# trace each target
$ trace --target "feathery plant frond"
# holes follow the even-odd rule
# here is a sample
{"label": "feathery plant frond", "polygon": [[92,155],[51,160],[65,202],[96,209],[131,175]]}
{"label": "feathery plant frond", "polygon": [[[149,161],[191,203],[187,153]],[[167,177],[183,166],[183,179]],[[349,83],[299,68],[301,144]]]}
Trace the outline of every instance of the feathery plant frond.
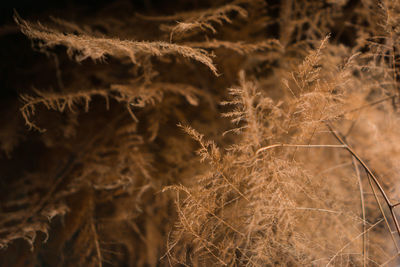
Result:
{"label": "feathery plant frond", "polygon": [[74,57],[78,62],[90,58],[94,60],[104,60],[107,55],[119,58],[129,58],[133,64],[140,64],[136,58],[145,55],[160,57],[168,55],[177,55],[197,61],[205,65],[216,75],[218,75],[216,67],[214,66],[209,54],[204,50],[196,49],[186,46],[162,42],[154,42],[138,41],[122,40],[107,38],[101,38],[83,34],[79,35],[69,33],[65,34],[55,29],[47,27],[39,23],[34,24],[24,20],[15,14],[14,18],[24,34],[32,39],[39,40],[39,46],[44,47],[51,48],[57,45],[62,45],[67,47],[67,52],[70,57]]}
{"label": "feathery plant frond", "polygon": [[[397,266],[399,261],[397,209],[400,202],[398,189],[400,152],[399,83],[399,38],[400,4],[393,0],[348,1],[344,0],[284,0],[273,3],[260,0],[202,1],[189,2],[175,0],[167,5],[161,1],[114,1],[80,9],[81,3],[73,3],[63,10],[47,10],[42,14],[20,9],[26,20],[15,13],[13,26],[0,26],[0,38],[4,47],[4,94],[1,99],[0,163],[2,167],[0,193],[0,261],[3,265],[94,266],[111,265],[142,266]],[[23,123],[41,132],[28,132]],[[25,239],[33,251],[26,250]],[[47,11],[60,14],[53,18]],[[35,16],[42,22],[32,22]]]}
{"label": "feathery plant frond", "polygon": [[232,13],[237,13],[237,15],[243,18],[248,18],[248,12],[244,8],[239,5],[241,1],[234,1],[233,3],[227,4],[220,7],[208,9],[206,10],[180,13],[170,16],[166,16],[152,17],[140,15],[138,16],[147,20],[170,21],[177,21],[177,24],[173,26],[162,24],[161,29],[165,31],[170,32],[170,39],[172,42],[173,36],[181,38],[188,34],[192,34],[198,32],[205,32],[210,31],[215,34],[217,31],[214,25],[222,25],[225,23],[233,23],[229,16]]}

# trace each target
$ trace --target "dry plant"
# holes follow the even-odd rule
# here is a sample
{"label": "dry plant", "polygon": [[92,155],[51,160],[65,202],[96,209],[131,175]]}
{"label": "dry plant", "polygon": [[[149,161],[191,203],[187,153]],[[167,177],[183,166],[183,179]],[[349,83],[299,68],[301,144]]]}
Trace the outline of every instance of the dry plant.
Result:
{"label": "dry plant", "polygon": [[[177,0],[169,8],[161,1],[127,2],[122,0],[85,10],[77,2],[60,13],[46,9],[40,14],[14,13],[14,23],[0,27],[0,37],[4,42],[4,62],[10,66],[3,87],[12,89],[12,93],[1,98],[0,162],[2,167],[0,197],[0,262],[5,266],[358,266],[398,266],[400,253],[399,198],[400,123],[399,110],[399,38],[400,4],[393,0],[260,1],[252,0],[186,2]],[[16,25],[23,35],[10,30]]]}
{"label": "dry plant", "polygon": [[172,41],[174,35],[181,38],[186,36],[195,34],[196,32],[209,31],[215,34],[217,31],[214,25],[222,25],[225,23],[232,23],[232,21],[229,17],[229,14],[236,13],[243,18],[247,18],[248,14],[246,10],[239,5],[245,3],[249,4],[252,1],[236,1],[219,7],[203,10],[197,10],[193,12],[184,12],[169,16],[162,16],[152,17],[137,14],[140,18],[148,20],[165,21],[177,21],[176,25],[172,26],[163,24],[159,27],[164,31],[170,32],[170,40]]}
{"label": "dry plant", "polygon": [[30,38],[39,40],[44,43],[39,44],[40,47],[53,47],[57,45],[62,45],[68,48],[67,52],[70,57],[74,57],[78,62],[90,58],[94,60],[104,60],[106,55],[112,56],[118,58],[122,58],[126,57],[130,59],[132,63],[137,64],[137,57],[143,57],[143,55],[147,55],[161,57],[167,55],[178,55],[198,61],[205,65],[215,74],[217,74],[216,68],[213,64],[208,54],[203,50],[162,42],[151,42],[122,40],[106,38],[99,38],[87,35],[65,34],[54,29],[44,26],[39,23],[35,25],[24,20],[15,15],[14,18],[16,22],[20,27],[22,32]]}

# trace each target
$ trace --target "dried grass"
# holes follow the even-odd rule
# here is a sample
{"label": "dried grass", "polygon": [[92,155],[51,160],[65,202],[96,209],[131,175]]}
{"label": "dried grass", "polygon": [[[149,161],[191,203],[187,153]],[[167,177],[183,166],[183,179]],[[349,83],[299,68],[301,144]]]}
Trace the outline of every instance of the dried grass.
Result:
{"label": "dried grass", "polygon": [[[2,99],[0,149],[7,157],[1,158],[2,174],[0,229],[0,259],[5,265],[46,266],[344,266],[394,266],[398,264],[400,230],[396,214],[400,201],[398,188],[399,134],[399,31],[400,5],[395,1],[299,1],[285,0],[276,5],[266,5],[261,1],[217,1],[190,11],[177,9],[174,16],[133,15],[134,4],[118,3],[74,19],[52,17],[48,23],[34,23],[15,14],[14,19],[22,33],[32,41],[33,49],[49,57],[37,59],[37,66],[31,70],[35,77],[49,70],[53,73],[47,82],[26,80],[25,87],[33,86],[37,89],[19,91],[19,106]],[[19,110],[21,115],[15,120],[9,119]],[[161,13],[148,7],[148,14]]]}

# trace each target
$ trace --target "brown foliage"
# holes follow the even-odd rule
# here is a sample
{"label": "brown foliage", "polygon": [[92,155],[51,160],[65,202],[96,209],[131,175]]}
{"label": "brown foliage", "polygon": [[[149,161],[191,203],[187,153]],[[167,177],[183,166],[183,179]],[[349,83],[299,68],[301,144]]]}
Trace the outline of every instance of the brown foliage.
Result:
{"label": "brown foliage", "polygon": [[[400,4],[396,1],[302,1],[285,0],[278,3],[250,0],[204,2],[186,6],[178,0],[174,8],[161,15],[164,5],[150,0],[139,10],[139,4],[121,1],[91,10],[79,9],[78,4],[49,19],[48,11],[37,15],[41,22],[14,14],[14,21],[24,36],[19,36],[6,24],[0,31],[0,38],[30,39],[32,47],[25,47],[24,53],[37,55],[31,60],[23,60],[29,71],[11,72],[7,85],[18,93],[18,97],[2,98],[0,142],[2,174],[0,228],[0,261],[7,266],[112,266],[396,266],[398,261],[400,229],[397,218],[398,198],[399,126],[400,53],[399,38]],[[20,50],[10,48],[10,65]]]}

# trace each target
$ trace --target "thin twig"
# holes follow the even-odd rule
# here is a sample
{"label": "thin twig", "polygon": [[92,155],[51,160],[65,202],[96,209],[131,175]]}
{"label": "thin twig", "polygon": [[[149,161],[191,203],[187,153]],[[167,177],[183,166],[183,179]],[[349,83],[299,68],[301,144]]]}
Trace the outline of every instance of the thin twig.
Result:
{"label": "thin twig", "polygon": [[[358,180],[360,195],[361,208],[362,212],[363,224],[363,232],[366,232],[366,220],[365,207],[364,192],[363,188],[362,181],[358,165],[354,156],[353,155],[352,160]],[[366,235],[364,235],[363,238],[363,265],[364,267],[366,266],[367,252],[367,244]]]}
{"label": "thin twig", "polygon": [[[250,202],[250,200],[237,188],[234,184],[230,182],[223,172],[222,170],[219,170],[220,173],[223,178],[236,192],[248,202]],[[218,169],[220,169],[219,167]]]}
{"label": "thin twig", "polygon": [[293,147],[312,148],[346,148],[346,146],[344,145],[311,145],[293,144],[275,144],[273,145],[272,145],[264,147],[261,148],[256,151],[256,155],[260,154],[260,153],[273,148],[282,147]]}
{"label": "thin twig", "polygon": [[[365,203],[363,186],[359,168],[356,158],[352,155],[352,163],[354,167],[358,181],[360,194],[361,209],[362,213],[363,223],[363,232],[366,232],[366,220]],[[362,248],[363,262],[363,267],[367,266],[366,265],[367,255],[367,234],[363,235],[362,245],[363,249]],[[345,136],[341,136],[343,140],[343,141],[347,143],[346,137],[348,136],[356,123],[359,117],[360,113],[359,112],[357,119],[352,124],[348,130]]]}
{"label": "thin twig", "polygon": [[385,221],[387,227],[389,231],[391,238],[393,242],[396,247],[397,252],[399,252],[399,249],[395,239],[394,238],[391,227],[385,214],[381,204],[374,188],[373,184],[371,182],[371,178],[370,180],[369,175],[367,175],[368,179],[368,181],[373,192],[373,194],[378,205],[381,213]]}
{"label": "thin twig", "polygon": [[380,192],[384,199],[391,212],[392,218],[395,224],[396,230],[400,238],[400,227],[397,219],[394,213],[394,207],[395,207],[391,202],[383,188],[379,182],[378,178],[377,178],[362,159],[355,152],[339,135],[336,131],[334,131],[330,124],[327,121],[326,124],[328,128],[336,139],[343,145],[344,145],[347,151],[354,156],[364,169],[372,180]]}
{"label": "thin twig", "polygon": [[393,99],[399,95],[390,95],[369,103],[361,106],[354,109],[350,110],[344,112],[337,116],[340,117],[346,114],[358,111],[362,109],[367,108],[372,106],[383,102],[389,100]]}
{"label": "thin twig", "polygon": [[344,246],[338,251],[336,253],[329,261],[326,266],[326,267],[330,265],[335,258],[345,249],[350,245],[356,240],[360,237],[364,235],[364,234],[372,229],[381,222],[384,220],[382,219],[381,219],[366,230],[366,232],[363,232],[361,233],[351,240]]}
{"label": "thin twig", "polygon": [[[396,228],[396,231],[400,238],[400,227],[394,211],[394,208],[400,204],[400,203],[392,204],[386,193],[380,183],[378,179],[369,168],[366,164],[361,158],[343,139],[337,132],[333,130],[332,126],[326,121],[325,123],[328,128],[334,137],[338,140],[341,145],[307,145],[285,144],[276,144],[264,147],[257,150],[255,154],[256,156],[265,151],[273,148],[282,147],[293,147],[316,148],[344,148],[352,155],[353,159],[357,161],[363,168],[366,172],[368,177],[368,181],[371,182],[372,181],[378,189],[385,201],[385,202],[389,209]],[[387,224],[389,225],[379,201],[378,202],[379,207],[380,205],[381,212]],[[389,227],[389,230],[394,241],[394,238]],[[378,200],[377,196],[378,195],[374,194],[377,200]],[[374,188],[371,183],[372,191]],[[365,223],[365,218],[363,219],[364,223]],[[365,248],[365,242],[363,246]],[[397,243],[395,243],[395,244],[397,248]],[[329,265],[331,261],[327,264]]]}
{"label": "thin twig", "polygon": [[384,266],[388,264],[390,262],[399,256],[400,256],[400,253],[398,253],[394,255],[389,259],[385,262],[378,266]]}

